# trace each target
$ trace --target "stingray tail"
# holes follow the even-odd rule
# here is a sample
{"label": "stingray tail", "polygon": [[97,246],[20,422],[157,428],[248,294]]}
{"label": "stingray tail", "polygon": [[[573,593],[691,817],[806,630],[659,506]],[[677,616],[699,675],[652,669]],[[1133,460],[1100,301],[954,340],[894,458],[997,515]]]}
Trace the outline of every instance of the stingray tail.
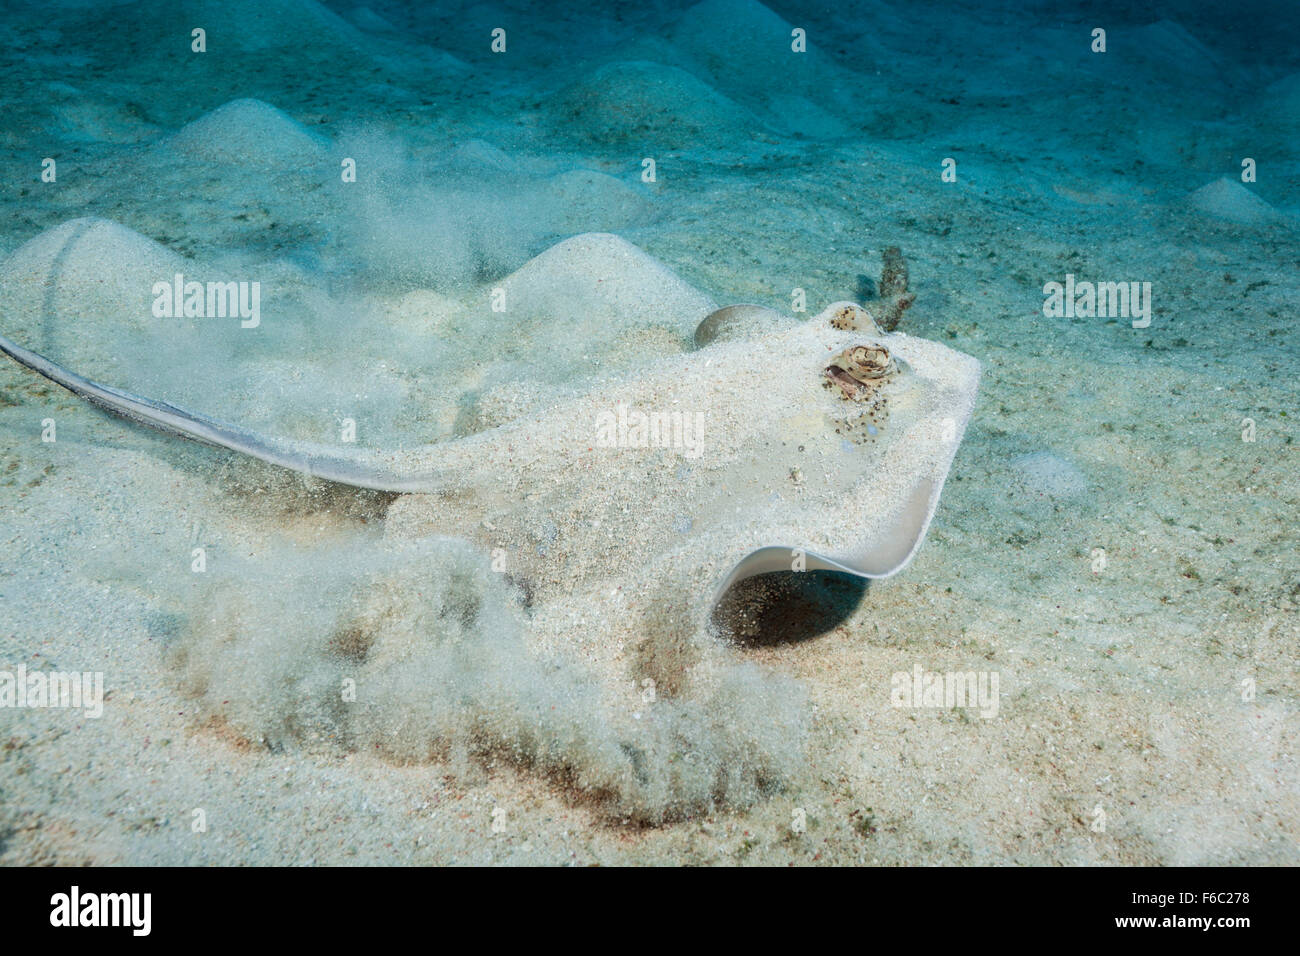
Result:
{"label": "stingray tail", "polygon": [[164,433],[247,455],[290,470],[325,480],[362,488],[396,493],[434,491],[441,485],[435,472],[416,473],[386,465],[368,453],[345,451],[325,445],[264,437],[236,426],[166,403],[138,396],[116,388],[91,381],[0,335],[0,350],[22,365],[34,371],[93,405],[132,422]]}

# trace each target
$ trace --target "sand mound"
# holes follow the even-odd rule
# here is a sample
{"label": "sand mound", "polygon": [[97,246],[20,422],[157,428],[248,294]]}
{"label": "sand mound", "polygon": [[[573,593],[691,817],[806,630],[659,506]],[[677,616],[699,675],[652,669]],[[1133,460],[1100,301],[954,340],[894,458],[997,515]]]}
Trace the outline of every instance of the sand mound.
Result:
{"label": "sand mound", "polygon": [[245,52],[255,52],[278,48],[313,49],[317,51],[331,47],[358,49],[364,47],[367,38],[357,28],[315,0],[184,0],[179,6],[188,21],[207,30],[209,51],[219,52],[223,47]]}
{"label": "sand mound", "polygon": [[[652,210],[652,200],[645,192],[609,175],[586,169],[574,169],[555,174],[546,184],[545,192],[555,213],[550,220],[557,232],[568,233],[595,228],[610,229],[622,228],[646,218]],[[593,218],[599,219],[599,225],[593,225]]]}
{"label": "sand mound", "polygon": [[[587,233],[565,240],[541,253],[502,281],[480,291],[476,303],[463,318],[479,339],[478,354],[493,361],[484,364],[456,428],[462,435],[507,423],[566,396],[580,383],[618,369],[637,368],[688,349],[696,325],[716,307],[714,301],[634,245],[613,234]],[[493,311],[493,301],[504,303],[504,312]]]}
{"label": "sand mound", "polygon": [[507,152],[494,144],[478,138],[474,138],[456,146],[441,158],[449,168],[483,174],[497,173],[508,174],[519,173],[520,163]]}
{"label": "sand mound", "polygon": [[117,368],[118,336],[131,333],[151,335],[159,331],[159,321],[152,316],[153,285],[186,270],[186,260],[152,240],[108,219],[78,218],[47,230],[22,245],[0,264],[0,330],[19,343],[78,370]]}
{"label": "sand mound", "polygon": [[1209,85],[1214,92],[1222,89],[1224,81],[1224,65],[1218,56],[1179,23],[1164,19],[1131,31],[1114,31],[1116,51],[1140,64],[1143,72],[1164,82]]}
{"label": "sand mound", "polygon": [[782,133],[815,139],[830,139],[844,136],[852,132],[851,126],[829,110],[825,109],[803,96],[774,91],[767,101],[767,116],[771,125]]}
{"label": "sand mound", "polygon": [[323,158],[328,142],[273,106],[257,99],[240,99],[229,102],[186,125],[167,141],[173,149],[198,159],[246,166],[292,168],[307,165]]}
{"label": "sand mound", "polygon": [[792,66],[790,59],[793,25],[758,0],[704,0],[685,11],[673,29],[673,38],[679,46],[690,51],[719,76],[732,71],[741,71],[743,77],[771,82],[771,75],[759,72],[778,65]]}
{"label": "sand mound", "polygon": [[353,24],[362,29],[370,32],[389,33],[397,32],[397,28],[370,8],[365,6],[352,8],[348,15]]}
{"label": "sand mound", "polygon": [[[804,93],[817,73],[828,65],[817,51],[814,30],[805,52],[797,53],[792,50],[794,24],[790,23],[757,0],[706,0],[686,10],[672,31],[675,42],[705,68],[724,89],[742,90],[764,96],[770,93],[777,77],[783,90],[797,89]],[[800,28],[809,30],[808,23]]]}
{"label": "sand mound", "polygon": [[52,112],[61,126],[64,135],[71,139],[85,139],[98,142],[123,143],[138,143],[153,139],[160,133],[159,128],[145,118],[137,106],[68,89],[52,90],[52,98],[68,97],[68,101],[52,106]]}
{"label": "sand mound", "polygon": [[1198,189],[1189,195],[1188,200],[1192,207],[1205,215],[1236,224],[1256,226],[1267,224],[1279,220],[1281,215],[1266,202],[1256,196],[1240,182],[1223,177]]}
{"label": "sand mound", "polygon": [[1269,112],[1275,121],[1294,128],[1300,125],[1300,73],[1295,73],[1275,82],[1266,88],[1262,97]]}
{"label": "sand mound", "polygon": [[557,338],[557,345],[571,350],[575,342],[607,341],[623,331],[640,327],[665,327],[688,340],[698,323],[717,306],[715,302],[642,250],[618,236],[606,233],[588,233],[563,241],[535,257],[501,283],[512,318],[532,320],[544,316],[544,335]]}
{"label": "sand mound", "polygon": [[[365,422],[361,435],[371,438],[381,424],[398,421],[406,390],[377,369],[368,376],[362,403],[348,369],[367,351],[355,344],[353,332],[363,310],[345,302],[336,303],[313,285],[309,276],[285,262],[252,262],[242,258],[189,260],[124,226],[105,219],[87,218],[70,221],[39,234],[0,263],[0,332],[73,371],[102,382],[257,427],[276,428],[326,439],[338,436],[333,408],[350,410],[381,405],[384,412]],[[245,327],[240,307],[252,305],[255,286],[257,326]],[[304,356],[302,342],[338,344]],[[181,305],[176,309],[175,276],[183,276]]]}
{"label": "sand mound", "polygon": [[1274,153],[1274,162],[1287,156],[1294,162],[1295,151],[1294,144],[1300,136],[1300,73],[1294,73],[1274,82],[1252,98],[1254,105],[1249,114],[1255,127],[1250,136],[1250,151],[1244,154],[1259,157]]}
{"label": "sand mound", "polygon": [[477,138],[435,154],[414,151],[381,132],[369,129],[340,139],[338,153],[357,159],[358,182],[335,189],[339,201],[328,251],[351,276],[363,275],[377,287],[420,287],[459,292],[510,273],[546,244],[573,233],[621,228],[645,218],[652,207],[649,192],[599,172],[579,168],[556,172],[556,165],[533,157],[523,163],[493,144]]}
{"label": "sand mound", "polygon": [[[579,383],[617,369],[637,368],[688,349],[696,325],[716,307],[714,301],[631,243],[613,234],[587,233],[563,241],[534,258],[504,280],[483,291],[466,318],[483,342],[484,372],[458,429],[464,434],[500,425],[567,393]],[[493,312],[492,301],[504,301],[504,312]],[[488,336],[482,330],[500,330]]]}
{"label": "sand mound", "polygon": [[575,139],[613,145],[640,145],[652,150],[735,145],[738,140],[747,140],[759,123],[747,111],[689,73],[671,66],[641,61],[606,64],[561,92],[557,98],[557,123]]}
{"label": "sand mound", "polygon": [[[856,77],[825,54],[817,43],[823,37],[810,22],[790,23],[757,0],[706,0],[686,10],[674,28],[673,39],[702,74],[730,97],[757,113],[765,123],[786,134],[814,138],[831,138],[844,135],[850,128],[845,119],[861,113],[868,90],[857,88]],[[796,52],[792,47],[796,27],[805,30],[803,52]]]}

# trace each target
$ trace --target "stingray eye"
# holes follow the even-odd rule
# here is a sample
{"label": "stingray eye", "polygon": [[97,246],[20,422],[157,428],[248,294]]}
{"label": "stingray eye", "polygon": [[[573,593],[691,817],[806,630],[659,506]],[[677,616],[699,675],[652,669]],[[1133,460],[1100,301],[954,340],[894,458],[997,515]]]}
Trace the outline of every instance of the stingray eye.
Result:
{"label": "stingray eye", "polygon": [[885,374],[890,370],[892,362],[889,352],[884,346],[876,344],[854,346],[847,350],[845,354],[848,370],[857,375],[872,377],[877,377]]}

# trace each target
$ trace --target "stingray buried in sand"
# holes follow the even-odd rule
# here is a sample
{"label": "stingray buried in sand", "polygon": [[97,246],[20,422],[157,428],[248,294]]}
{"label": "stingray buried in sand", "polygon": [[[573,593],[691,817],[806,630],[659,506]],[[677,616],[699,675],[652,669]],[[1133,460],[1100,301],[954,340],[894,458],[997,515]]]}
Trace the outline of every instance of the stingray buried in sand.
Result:
{"label": "stingray buried in sand", "polygon": [[[289,541],[221,559],[198,596],[161,599],[182,624],[164,656],[199,712],[266,746],[333,742],[403,762],[463,751],[561,773],[621,818],[658,822],[713,807],[749,805],[787,781],[801,760],[807,712],[797,685],[741,659],[719,634],[743,641],[756,612],[777,594],[770,571],[838,570],[865,577],[889,576],[906,564],[924,536],[974,401],[980,365],[938,343],[882,331],[864,307],[837,302],[807,321],[759,306],[722,307],[632,244],[610,234],[582,234],[550,248],[492,287],[436,302],[438,322],[399,340],[377,334],[353,343],[347,375],[365,368],[364,381],[339,383],[329,348],[282,359],[274,288],[256,328],[151,321],[138,293],[177,271],[175,257],[146,238],[104,220],[78,220],[38,236],[0,265],[0,287],[16,310],[21,337],[54,346],[61,363],[3,338],[0,349],[95,404],[129,420],[290,469],[276,497],[286,516],[304,505],[290,484],[384,491],[382,532],[297,549]],[[307,441],[320,394],[392,395],[394,384],[428,377],[428,346],[449,344],[443,329],[485,329],[483,342],[455,342],[464,365],[445,365],[432,390],[399,392],[440,401],[451,437],[430,443],[430,408],[357,412],[362,428],[389,438],[373,446]],[[236,458],[224,472],[234,497],[267,488],[265,465],[241,469]],[[132,394],[117,385],[177,382],[187,408]],[[357,707],[340,707],[336,687],[350,679],[369,688]],[[106,286],[92,280],[106,256],[132,281]],[[219,387],[248,374],[272,385],[267,392]],[[498,290],[510,304],[508,336],[490,305]],[[74,336],[89,301],[106,320]],[[322,290],[307,290],[320,315],[339,310]],[[878,304],[883,316],[901,312],[904,291]],[[209,277],[210,265],[186,261],[185,276]],[[98,368],[106,386],[68,369]],[[641,701],[647,682],[659,695],[652,709]],[[224,403],[220,420],[194,402]]]}
{"label": "stingray buried in sand", "polygon": [[[890,576],[908,562],[924,536],[974,401],[979,363],[936,343],[881,330],[862,306],[837,302],[803,323],[757,306],[720,309],[726,319],[745,309],[740,323],[705,317],[694,338],[710,343],[694,352],[666,357],[620,381],[597,380],[591,388],[515,420],[440,444],[366,451],[264,435],[82,377],[6,339],[0,345],[11,356],[89,401],[139,423],[239,452],[328,481],[408,495],[390,507],[386,526],[393,539],[435,534],[466,537],[487,550],[509,553],[541,604],[579,594],[598,607],[615,583],[636,577],[648,589],[675,580],[695,614],[705,612],[728,586],[753,575],[776,570],[833,569],[868,577]],[[587,288],[569,287],[568,309],[581,309],[608,277],[630,285],[678,282],[681,299],[704,298],[653,260],[612,236],[581,236],[563,243],[616,248],[604,261],[624,270],[621,276],[586,275]],[[912,302],[904,279],[889,282],[895,315]],[[609,420],[642,420],[645,428],[610,439]],[[533,262],[554,261],[549,252]],[[532,262],[518,272],[537,272]]]}

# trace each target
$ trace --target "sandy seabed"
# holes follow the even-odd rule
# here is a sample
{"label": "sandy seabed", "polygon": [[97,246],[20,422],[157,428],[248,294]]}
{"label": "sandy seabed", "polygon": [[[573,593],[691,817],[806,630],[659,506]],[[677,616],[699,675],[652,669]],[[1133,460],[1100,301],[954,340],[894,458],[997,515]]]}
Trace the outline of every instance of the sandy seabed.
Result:
{"label": "sandy seabed", "polygon": [[[853,4],[825,13],[741,0],[604,14],[438,5],[283,2],[11,6],[0,23],[1,333],[123,387],[313,441],[351,407],[368,409],[378,445],[419,430],[431,442],[511,419],[586,386],[593,361],[614,380],[690,351],[689,326],[668,321],[716,303],[753,302],[790,314],[793,288],[805,291],[809,317],[839,299],[867,299],[885,247],[903,247],[917,298],[901,328],[979,359],[980,395],[924,546],[902,574],[867,586],[821,574],[790,583],[728,647],[683,630],[632,577],[621,583],[638,614],[608,618],[485,571],[490,556],[444,541],[420,578],[383,551],[414,519],[402,499],[300,482],[259,464],[155,435],[107,417],[13,363],[0,366],[0,668],[104,673],[104,712],[0,707],[0,864],[1294,864],[1300,861],[1296,428],[1300,67],[1280,28],[1231,32],[1195,6],[1177,21],[1115,16],[1105,54],[1090,51],[1092,24],[1064,6],[1004,17],[982,4]],[[535,329],[540,371],[468,303],[565,237],[616,232],[681,278],[615,339],[603,315],[568,316],[562,333]],[[217,341],[149,346],[144,280],[175,264],[205,275],[266,277],[266,315],[294,316],[260,353]],[[1079,280],[1151,283],[1151,325],[1136,329],[1128,316],[1044,315],[1044,284]],[[367,660],[382,690],[353,718],[320,705],[356,648],[336,642],[340,608],[357,606],[388,656]],[[997,709],[896,705],[896,675],[996,673]],[[79,259],[38,256],[43,234],[86,216],[117,223]],[[641,729],[637,677],[658,674],[671,719],[660,737]],[[340,157],[359,159],[354,193],[339,180]],[[191,52],[190,27],[207,23],[208,53]],[[657,506],[670,526],[684,505],[667,494]],[[204,546],[212,572],[191,573],[193,547]],[[508,29],[506,53],[490,51],[495,26]],[[808,53],[790,51],[793,29],[807,30]]]}

